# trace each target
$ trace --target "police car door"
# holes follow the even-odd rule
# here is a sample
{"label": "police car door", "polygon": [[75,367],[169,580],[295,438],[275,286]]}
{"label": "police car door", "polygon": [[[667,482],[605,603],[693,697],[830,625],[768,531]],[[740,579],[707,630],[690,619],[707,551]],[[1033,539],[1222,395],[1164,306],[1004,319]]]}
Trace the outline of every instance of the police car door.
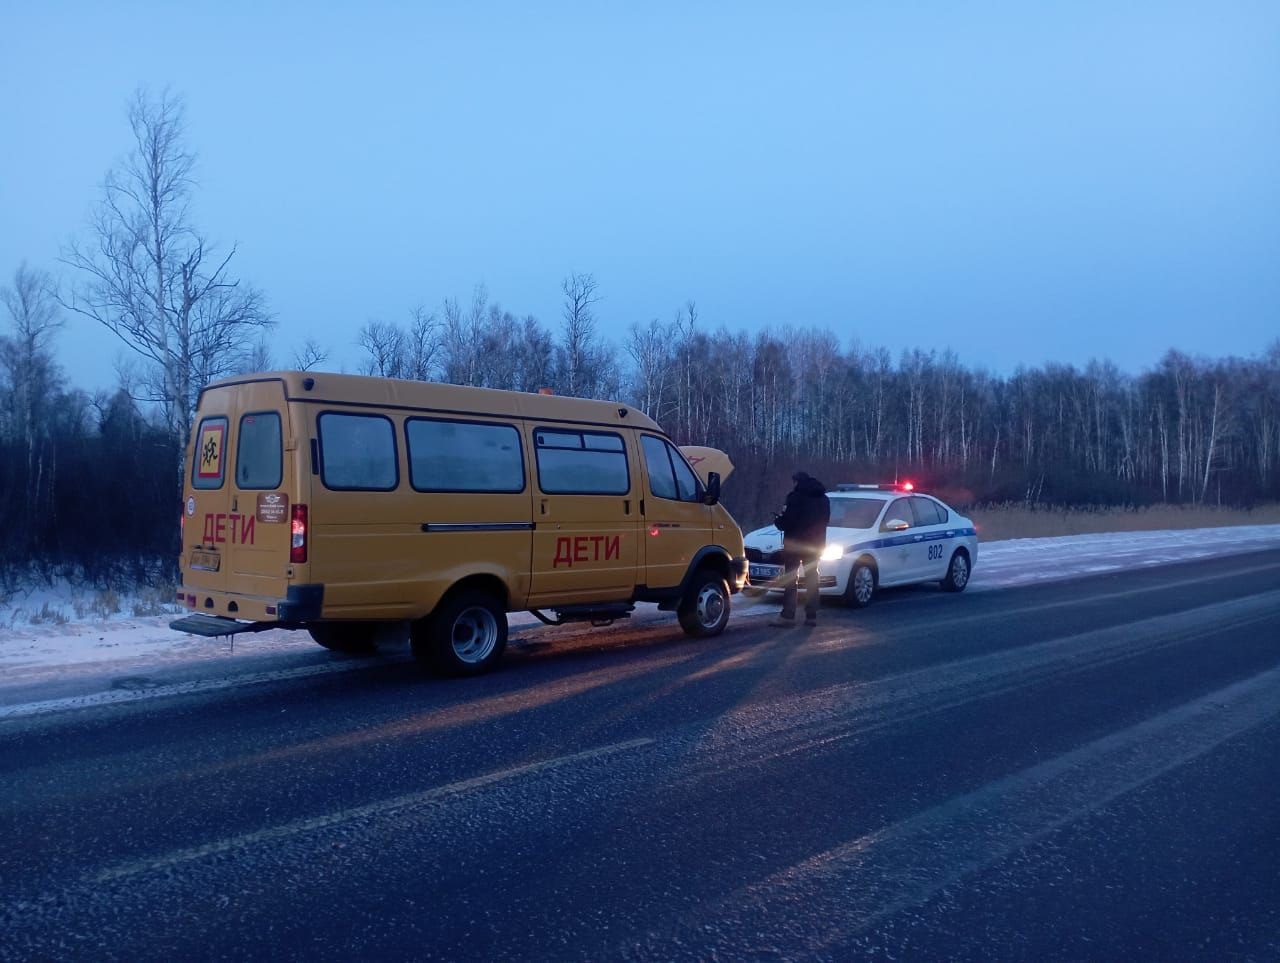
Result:
{"label": "police car door", "polygon": [[[881,550],[882,559],[889,564],[881,564],[880,578],[881,584],[896,584],[918,580],[923,566],[924,547],[922,543],[923,537],[916,524],[909,498],[903,497],[893,501],[886,510],[881,527],[885,543]],[[896,522],[905,522],[907,527],[902,530],[891,526]]]}
{"label": "police car door", "polygon": [[914,496],[910,499],[916,525],[920,526],[914,541],[923,546],[922,567],[917,577],[924,579],[940,579],[944,577],[949,563],[950,546],[953,540],[946,536],[946,514],[933,499],[922,496]]}

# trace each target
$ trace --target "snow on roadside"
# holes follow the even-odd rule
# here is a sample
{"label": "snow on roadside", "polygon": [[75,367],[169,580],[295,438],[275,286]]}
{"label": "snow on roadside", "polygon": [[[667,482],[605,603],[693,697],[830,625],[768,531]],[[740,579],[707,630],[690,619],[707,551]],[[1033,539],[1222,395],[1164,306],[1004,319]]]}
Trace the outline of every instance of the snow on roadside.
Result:
{"label": "snow on roadside", "polygon": [[[82,619],[69,610],[68,589],[52,589],[13,600],[0,608],[0,683],[15,682],[56,669],[64,673],[81,668],[103,670],[103,663],[136,662],[179,664],[243,653],[258,655],[317,651],[307,633],[276,630],[246,637],[235,643],[189,636],[167,628],[172,615],[138,616],[119,614],[108,618]],[[981,544],[970,591],[984,591],[1059,580],[1078,576],[1280,547],[1280,524],[1171,531],[1112,533],[999,541]],[[23,624],[16,619],[16,608],[38,612],[46,605],[69,621]],[[773,603],[737,604],[734,619],[763,617],[777,611]],[[632,624],[673,620],[671,613],[659,613],[653,605],[639,606]],[[537,629],[537,620],[523,612],[509,616],[513,630]],[[132,600],[121,599],[121,609],[133,612]]]}

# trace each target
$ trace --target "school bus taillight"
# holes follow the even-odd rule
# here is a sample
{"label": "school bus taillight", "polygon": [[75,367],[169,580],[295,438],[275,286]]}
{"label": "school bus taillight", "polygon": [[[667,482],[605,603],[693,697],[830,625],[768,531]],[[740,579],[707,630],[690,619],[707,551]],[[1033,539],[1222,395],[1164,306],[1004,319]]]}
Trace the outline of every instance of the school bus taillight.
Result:
{"label": "school bus taillight", "polygon": [[307,562],[307,540],[308,510],[306,504],[294,504],[292,508],[291,529],[290,562],[295,564]]}

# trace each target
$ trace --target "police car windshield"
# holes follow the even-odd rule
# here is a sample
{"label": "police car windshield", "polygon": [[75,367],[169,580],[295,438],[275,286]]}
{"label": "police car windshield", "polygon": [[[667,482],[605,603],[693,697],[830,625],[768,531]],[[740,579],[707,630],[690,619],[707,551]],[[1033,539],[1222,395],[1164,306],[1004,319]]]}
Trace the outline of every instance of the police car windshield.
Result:
{"label": "police car windshield", "polygon": [[865,498],[831,498],[831,515],[829,524],[833,527],[859,529],[872,528],[884,504],[884,500]]}

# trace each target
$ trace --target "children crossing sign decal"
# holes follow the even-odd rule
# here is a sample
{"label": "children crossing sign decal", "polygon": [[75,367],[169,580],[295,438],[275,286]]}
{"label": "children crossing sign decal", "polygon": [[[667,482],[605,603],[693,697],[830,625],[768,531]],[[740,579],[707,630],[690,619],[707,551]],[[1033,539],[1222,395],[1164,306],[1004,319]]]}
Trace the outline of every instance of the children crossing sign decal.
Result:
{"label": "children crossing sign decal", "polygon": [[197,475],[201,478],[219,478],[222,474],[223,441],[226,424],[207,425],[202,428],[198,452],[198,466]]}

